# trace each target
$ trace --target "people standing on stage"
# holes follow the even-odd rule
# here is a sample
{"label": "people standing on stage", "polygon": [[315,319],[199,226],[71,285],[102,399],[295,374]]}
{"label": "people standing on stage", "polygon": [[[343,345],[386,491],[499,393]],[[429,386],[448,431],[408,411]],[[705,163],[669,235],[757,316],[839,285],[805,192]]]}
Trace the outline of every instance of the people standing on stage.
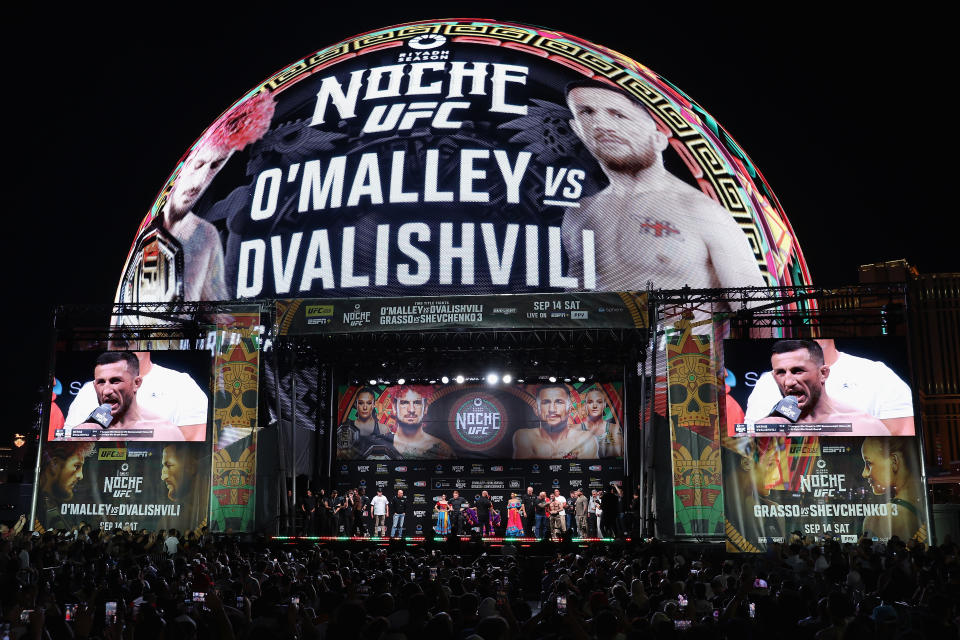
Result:
{"label": "people standing on stage", "polygon": [[544,537],[548,522],[548,511],[550,501],[545,491],[541,491],[535,503],[535,531],[537,539],[541,539]]}
{"label": "people standing on stage", "polygon": [[551,538],[557,540],[562,539],[563,535],[566,531],[566,520],[564,511],[565,499],[560,494],[558,489],[555,489],[549,504]]}
{"label": "people standing on stage", "polygon": [[323,488],[319,494],[318,505],[319,523],[318,530],[320,535],[325,536],[336,535],[333,517],[333,505],[335,500],[336,494],[335,490],[328,495]]}
{"label": "people standing on stage", "polygon": [[587,512],[589,506],[589,502],[582,490],[576,490],[575,512],[577,532],[580,537],[584,538],[589,536],[588,526],[587,522],[588,518]]}
{"label": "people standing on stage", "polygon": [[442,494],[433,507],[436,518],[436,523],[434,529],[438,535],[447,535],[451,532],[450,505],[446,499],[446,495]]}
{"label": "people standing on stage", "polygon": [[601,498],[601,506],[602,512],[600,520],[600,525],[601,535],[605,537],[616,537],[617,533],[617,524],[619,512],[619,499],[615,489],[615,485],[611,485],[603,494]]}
{"label": "people standing on stage", "polygon": [[386,523],[389,513],[389,507],[388,500],[383,494],[381,489],[378,489],[376,495],[371,501],[371,507],[374,519],[374,536],[387,537]]}
{"label": "people standing on stage", "polygon": [[596,535],[599,539],[603,537],[603,531],[600,524],[603,522],[603,507],[602,502],[604,493],[601,491],[595,491],[595,504],[596,526]]}
{"label": "people standing on stage", "polygon": [[588,500],[587,519],[588,533],[589,537],[597,537],[598,525],[597,515],[596,511],[599,503],[598,493],[596,489],[592,489]]}
{"label": "people standing on stage", "polygon": [[452,499],[450,501],[450,513],[452,520],[451,525],[452,531],[459,535],[464,534],[464,515],[462,511],[467,504],[467,500],[460,496],[459,490],[454,490]]}
{"label": "people standing on stage", "polygon": [[314,521],[316,510],[316,500],[313,495],[311,490],[307,488],[306,494],[302,500],[300,507],[302,521],[302,531],[307,535],[314,535]]}
{"label": "people standing on stage", "polygon": [[597,441],[591,432],[572,428],[570,420],[571,400],[569,387],[562,384],[548,384],[540,386],[537,392],[535,411],[539,421],[539,427],[519,429],[515,432],[513,437],[514,459],[594,459],[598,457]]}
{"label": "people standing on stage", "polygon": [[356,537],[365,537],[369,535],[366,519],[369,513],[369,500],[365,494],[365,487],[360,487],[354,495],[353,510],[353,528],[352,535]]}
{"label": "people standing on stage", "polygon": [[355,496],[355,490],[349,490],[338,503],[336,510],[339,520],[339,534],[348,537],[353,533],[353,520]]}
{"label": "people standing on stage", "polygon": [[407,509],[407,501],[402,489],[398,489],[396,495],[391,502],[391,508],[393,515],[393,519],[391,533],[391,537],[398,538],[402,538],[405,524],[405,517]]}
{"label": "people standing on stage", "polygon": [[567,501],[565,497],[561,495],[559,489],[554,489],[552,500],[560,503],[560,511],[563,527],[563,531],[567,531],[571,528],[572,510],[567,508]]}
{"label": "people standing on stage", "polygon": [[526,492],[521,498],[524,508],[524,528],[527,533],[531,535],[535,535],[536,527],[535,528],[536,501],[537,499],[532,486],[528,486]]}
{"label": "people standing on stage", "polygon": [[506,530],[506,537],[524,537],[523,519],[526,515],[523,503],[516,493],[514,492],[507,504],[508,516]]}
{"label": "people standing on stage", "polygon": [[490,521],[490,511],[492,504],[488,491],[484,490],[481,494],[475,501],[474,505],[476,509],[478,519],[481,529],[481,535],[494,535]]}

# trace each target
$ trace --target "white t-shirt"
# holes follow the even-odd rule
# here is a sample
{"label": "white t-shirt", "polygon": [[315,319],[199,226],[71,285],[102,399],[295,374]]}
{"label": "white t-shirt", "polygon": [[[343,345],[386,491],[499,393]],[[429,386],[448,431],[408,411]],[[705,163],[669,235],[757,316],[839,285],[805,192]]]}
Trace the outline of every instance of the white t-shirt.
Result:
{"label": "white t-shirt", "polygon": [[164,546],[168,555],[175,555],[177,552],[179,544],[178,538],[174,536],[168,536],[164,542]]}
{"label": "white t-shirt", "polygon": [[[889,368],[881,362],[838,352],[838,359],[831,367],[825,385],[829,396],[881,420],[891,418],[914,416],[910,386],[902,380]],[[769,415],[771,410],[783,397],[770,371],[761,375],[748,399],[745,414],[745,422],[751,424]]]}
{"label": "white t-shirt", "polygon": [[[139,406],[177,426],[205,424],[207,420],[208,396],[187,373],[178,372],[153,363],[137,392],[137,402]],[[65,421],[65,427],[70,428],[83,423],[98,405],[95,389],[92,382],[84,383],[70,406]]]}
{"label": "white t-shirt", "polygon": [[382,495],[376,495],[371,501],[371,505],[373,508],[373,513],[376,517],[376,515],[385,515],[388,503],[388,499]]}

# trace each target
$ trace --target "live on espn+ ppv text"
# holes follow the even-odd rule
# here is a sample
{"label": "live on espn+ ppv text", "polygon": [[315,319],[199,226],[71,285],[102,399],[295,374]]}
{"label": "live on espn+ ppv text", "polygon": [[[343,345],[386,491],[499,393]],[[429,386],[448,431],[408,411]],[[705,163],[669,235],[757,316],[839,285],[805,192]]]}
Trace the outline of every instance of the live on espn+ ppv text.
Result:
{"label": "live on espn+ ppv text", "polygon": [[86,524],[107,530],[124,527],[153,530],[173,528],[187,531],[206,521],[208,516],[211,468],[208,415],[210,356],[209,352],[62,352],[57,355],[54,391],[47,434],[41,445],[34,524],[37,529],[66,528]]}
{"label": "live on espn+ ppv text", "polygon": [[590,290],[609,291],[644,290],[649,282],[666,289],[806,284],[810,277],[785,216],[750,160],[705,111],[653,72],[625,56],[566,34],[486,21],[445,21],[395,27],[341,42],[285,69],[233,106],[201,136],[172,175],[138,232],[117,293],[117,302],[306,297],[360,297]]}
{"label": "live on espn+ ppv text", "polygon": [[623,458],[623,427],[622,384],[609,382],[562,383],[529,385],[514,383],[497,385],[463,384],[349,386],[341,388],[336,441],[338,460],[443,460],[526,459],[543,460]]}
{"label": "live on espn+ ppv text", "polygon": [[799,340],[725,340],[724,362],[728,392],[725,407],[727,428],[721,444],[727,548],[732,551],[755,552],[764,550],[769,543],[787,543],[795,535],[853,543],[864,537],[884,542],[895,536],[905,541],[927,542],[929,522],[922,476],[920,442],[916,435],[906,344],[900,337]]}

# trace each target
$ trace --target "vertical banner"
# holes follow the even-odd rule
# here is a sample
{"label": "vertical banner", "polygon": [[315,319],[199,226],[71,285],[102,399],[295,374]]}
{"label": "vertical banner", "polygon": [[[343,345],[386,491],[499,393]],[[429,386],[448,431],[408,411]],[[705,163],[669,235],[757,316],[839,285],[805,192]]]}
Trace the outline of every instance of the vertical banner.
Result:
{"label": "vertical banner", "polygon": [[245,307],[233,313],[229,326],[218,325],[213,346],[215,350],[213,385],[213,474],[211,508],[211,531],[250,532],[254,526],[256,467],[260,332],[260,315],[258,307]]}
{"label": "vertical banner", "polygon": [[668,391],[673,480],[675,533],[679,536],[696,536],[723,534],[723,503],[720,462],[717,378],[711,351],[710,336],[692,334],[690,319],[684,319],[677,325],[678,331],[667,340]]}

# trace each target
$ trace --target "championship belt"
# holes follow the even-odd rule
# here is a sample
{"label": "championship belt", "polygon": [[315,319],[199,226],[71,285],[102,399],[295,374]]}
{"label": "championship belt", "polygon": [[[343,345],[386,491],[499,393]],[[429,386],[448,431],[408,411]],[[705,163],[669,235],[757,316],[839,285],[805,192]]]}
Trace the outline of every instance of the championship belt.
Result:
{"label": "championship belt", "polygon": [[[175,237],[162,227],[162,215],[138,239],[118,291],[117,303],[166,303],[184,300],[184,257],[182,245]],[[127,323],[157,324],[159,320],[145,316],[133,315],[122,315],[119,321]]]}

